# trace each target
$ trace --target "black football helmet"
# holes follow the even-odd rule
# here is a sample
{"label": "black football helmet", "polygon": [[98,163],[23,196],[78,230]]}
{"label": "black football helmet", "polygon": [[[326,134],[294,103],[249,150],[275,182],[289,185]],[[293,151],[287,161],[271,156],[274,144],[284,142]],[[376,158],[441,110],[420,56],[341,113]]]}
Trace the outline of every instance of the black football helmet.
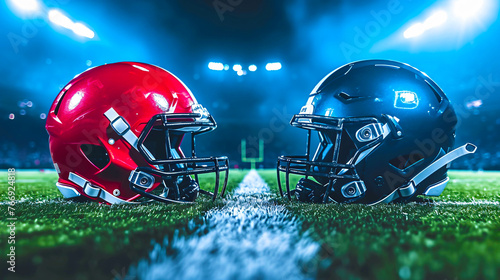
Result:
{"label": "black football helmet", "polygon": [[[290,199],[293,194],[301,201],[323,203],[329,202],[374,204],[414,200],[418,195],[439,196],[449,180],[447,173],[449,163],[461,156],[475,152],[476,148],[473,144],[467,144],[453,150],[457,117],[449,100],[439,86],[424,73],[406,64],[387,60],[366,60],[347,64],[333,71],[320,81],[310,94],[306,104],[299,113],[292,118],[290,125],[308,130],[306,156],[279,156],[277,169],[279,190],[283,197],[280,172],[286,172],[286,195]],[[314,154],[310,156],[311,131],[315,131],[319,137],[319,144]],[[290,190],[290,174],[304,175],[294,190]]]}

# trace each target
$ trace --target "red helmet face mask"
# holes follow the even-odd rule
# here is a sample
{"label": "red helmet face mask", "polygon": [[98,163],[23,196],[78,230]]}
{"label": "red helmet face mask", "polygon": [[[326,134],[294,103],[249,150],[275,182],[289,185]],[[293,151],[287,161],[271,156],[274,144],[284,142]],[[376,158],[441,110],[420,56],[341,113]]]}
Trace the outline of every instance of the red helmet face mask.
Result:
{"label": "red helmet face mask", "polygon": [[[112,204],[129,202],[134,203],[153,200],[165,202],[189,203],[194,201],[199,193],[208,195],[215,199],[219,190],[221,172],[226,172],[221,192],[224,196],[228,175],[228,157],[211,157],[197,158],[195,150],[195,137],[200,134],[214,130],[217,126],[215,121],[205,108],[198,103],[189,89],[176,77],[160,67],[142,63],[122,62],[92,68],[78,75],[63,88],[54,101],[47,118],[46,128],[49,134],[50,149],[55,168],[59,175],[57,186],[65,198],[74,199],[89,199]],[[214,193],[200,189],[198,182],[198,174],[215,173],[215,186]],[[191,157],[186,156],[181,149],[181,144],[186,134],[191,136]]]}

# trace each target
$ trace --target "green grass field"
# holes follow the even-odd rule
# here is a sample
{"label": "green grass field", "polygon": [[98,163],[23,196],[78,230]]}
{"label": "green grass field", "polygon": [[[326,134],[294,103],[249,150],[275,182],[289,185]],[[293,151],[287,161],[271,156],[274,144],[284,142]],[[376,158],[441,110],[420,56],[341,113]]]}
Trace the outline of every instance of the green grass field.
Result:
{"label": "green grass field", "polygon": [[[195,205],[168,205],[161,203],[146,204],[137,206],[131,205],[104,205],[93,202],[79,203],[65,201],[55,185],[58,177],[56,173],[18,172],[16,176],[16,200],[24,201],[15,205],[16,223],[16,274],[6,274],[7,269],[2,269],[0,275],[19,278],[54,279],[112,279],[115,275],[119,275],[132,263],[147,255],[153,241],[161,242],[164,238],[178,234],[189,234],[188,224],[190,220],[200,218],[208,210],[223,205],[221,200],[213,201],[206,197],[201,197]],[[232,170],[229,178],[227,191],[231,192],[243,178],[247,172]],[[0,172],[1,201],[7,201],[7,172]],[[200,185],[208,190],[213,190],[211,176],[200,176]],[[0,236],[3,253],[11,246],[7,242],[8,234],[7,230],[2,230]],[[7,213],[7,205],[3,205],[3,212]]]}
{"label": "green grass field", "polygon": [[[372,279],[500,279],[500,195],[500,172],[485,172],[481,173],[450,171],[451,181],[441,196],[430,200],[426,203],[399,204],[370,206],[358,205],[316,205],[293,202],[283,199],[277,199],[303,221],[302,230],[311,232],[315,239],[323,245],[318,259],[319,267],[319,278],[355,279],[359,278]],[[259,172],[262,178],[277,192],[276,173],[273,169]],[[290,180],[293,187],[298,182],[299,177]]]}
{"label": "green grass field", "polygon": [[[360,205],[316,205],[293,202],[277,197],[274,202],[283,205],[301,221],[301,231],[310,234],[322,247],[315,261],[318,269],[318,278],[365,279],[500,279],[500,172],[450,172],[451,181],[442,196],[420,204],[364,206]],[[74,203],[63,200],[55,185],[56,173],[18,172],[16,176],[16,199],[21,201],[15,205],[16,218],[16,274],[8,273],[5,266],[0,273],[0,278],[51,279],[120,279],[130,265],[147,256],[154,242],[160,242],[175,235],[191,235],[195,230],[189,226],[191,220],[201,219],[208,210],[224,205],[224,199],[212,202],[208,199],[202,199],[193,206],[153,204],[134,206],[129,205],[111,206],[92,203]],[[269,185],[273,193],[277,194],[275,170],[263,170],[258,172]],[[248,171],[230,170],[228,191],[233,190]],[[6,201],[7,172],[0,172],[0,201]],[[9,246],[6,241],[9,233],[5,229],[0,232],[0,236],[3,259]],[[210,183],[209,178],[203,177],[200,182],[206,186]],[[7,213],[7,205],[3,204],[3,212]]]}

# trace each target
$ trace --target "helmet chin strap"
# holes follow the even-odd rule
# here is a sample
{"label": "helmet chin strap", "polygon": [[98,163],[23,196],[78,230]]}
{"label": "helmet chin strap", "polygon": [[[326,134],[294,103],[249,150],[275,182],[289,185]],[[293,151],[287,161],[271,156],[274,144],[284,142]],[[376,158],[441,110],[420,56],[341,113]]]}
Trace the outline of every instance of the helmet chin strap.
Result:
{"label": "helmet chin strap", "polygon": [[[470,143],[468,143],[448,153],[432,163],[415,176],[405,185],[399,188],[399,193],[401,197],[407,197],[412,196],[415,192],[418,185],[435,172],[446,165],[459,158],[465,155],[474,153],[478,147]],[[441,182],[436,185],[430,187],[426,192],[430,192],[432,188],[435,188],[442,185],[448,181],[444,182]]]}
{"label": "helmet chin strap", "polygon": [[[417,186],[436,171],[462,156],[474,153],[478,147],[470,143],[468,143],[448,153],[432,163],[415,176],[406,184],[397,189],[382,199],[373,203],[366,205],[375,205],[381,203],[389,203],[400,197],[406,198],[411,196],[415,193]],[[448,176],[446,179],[428,187],[424,193],[424,195],[439,196],[444,189],[449,180]]]}

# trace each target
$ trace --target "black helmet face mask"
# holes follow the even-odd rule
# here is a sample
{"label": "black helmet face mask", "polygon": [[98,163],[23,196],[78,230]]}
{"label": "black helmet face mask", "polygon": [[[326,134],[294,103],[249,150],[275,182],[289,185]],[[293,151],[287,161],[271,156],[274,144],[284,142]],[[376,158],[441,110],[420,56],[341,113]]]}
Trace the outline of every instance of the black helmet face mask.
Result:
{"label": "black helmet face mask", "polygon": [[[280,171],[285,173],[286,190],[289,198],[293,192],[290,188],[290,174],[296,174],[305,176],[298,186],[298,190],[308,189],[314,193],[308,194],[309,200],[317,202],[326,202],[330,201],[341,202],[353,202],[363,197],[366,191],[365,184],[360,178],[356,170],[356,164],[360,161],[389,134],[390,128],[374,118],[345,118],[323,117],[313,115],[297,114],[292,119],[291,124],[296,127],[307,129],[308,133],[306,147],[306,156],[281,156],[278,160],[278,183],[281,194],[282,191]],[[315,132],[319,138],[319,144],[311,158],[311,137]],[[294,193],[299,199],[302,194]],[[308,178],[313,177],[315,181]]]}
{"label": "black helmet face mask", "polygon": [[[220,178],[221,172],[225,172],[221,195],[223,196],[227,185],[229,166],[228,157],[196,157],[195,136],[216,129],[216,123],[210,114],[205,118],[201,115],[196,113],[186,114],[165,114],[155,115],[147,124],[138,139],[138,150],[147,162],[155,167],[139,167],[131,173],[129,180],[131,189],[145,197],[156,200],[169,203],[190,203],[194,201],[199,193],[211,196],[215,201],[220,185]],[[199,188],[198,174],[215,173],[215,187],[213,193]],[[186,134],[191,134],[191,157],[186,157],[180,148],[181,143]],[[154,182],[162,182],[158,187],[152,189]]]}

